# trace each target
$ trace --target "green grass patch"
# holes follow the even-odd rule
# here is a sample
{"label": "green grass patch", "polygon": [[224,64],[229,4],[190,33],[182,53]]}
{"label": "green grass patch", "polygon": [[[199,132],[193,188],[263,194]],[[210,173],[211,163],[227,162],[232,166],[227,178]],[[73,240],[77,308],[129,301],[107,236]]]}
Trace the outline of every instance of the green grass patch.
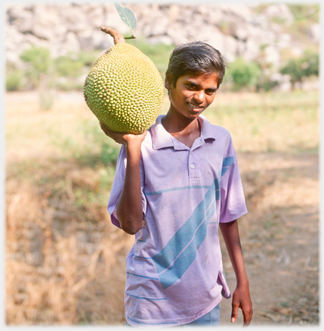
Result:
{"label": "green grass patch", "polygon": [[166,72],[170,55],[174,48],[174,45],[167,45],[160,43],[159,43],[152,45],[146,42],[144,38],[142,37],[137,38],[139,39],[127,41],[129,43],[133,45],[139,49],[140,50],[153,61],[163,78],[164,79],[165,72]]}
{"label": "green grass patch", "polygon": [[217,95],[213,104],[205,111],[204,115],[214,124],[222,126],[229,130],[232,135],[233,141],[237,151],[244,152],[278,152],[295,153],[318,152],[319,140],[319,96],[318,92],[310,92],[296,91],[287,93],[269,93],[241,96],[233,94],[221,94]]}

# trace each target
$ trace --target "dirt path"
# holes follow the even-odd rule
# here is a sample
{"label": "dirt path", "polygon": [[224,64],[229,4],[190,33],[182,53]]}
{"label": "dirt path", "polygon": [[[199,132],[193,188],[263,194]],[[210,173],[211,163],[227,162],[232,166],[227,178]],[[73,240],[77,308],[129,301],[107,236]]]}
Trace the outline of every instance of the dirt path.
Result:
{"label": "dirt path", "polygon": [[[319,223],[318,218],[319,210],[318,155],[287,156],[275,154],[262,154],[258,155],[240,154],[239,159],[248,205],[250,212],[240,220],[241,226],[242,245],[249,278],[254,310],[253,325],[315,325],[319,323],[318,306],[319,292]],[[231,300],[223,300],[221,305],[222,313],[222,324],[229,324],[231,311]],[[233,291],[236,284],[228,257],[224,251],[224,263],[229,285]],[[240,318],[236,323],[241,324],[243,320],[240,312]]]}

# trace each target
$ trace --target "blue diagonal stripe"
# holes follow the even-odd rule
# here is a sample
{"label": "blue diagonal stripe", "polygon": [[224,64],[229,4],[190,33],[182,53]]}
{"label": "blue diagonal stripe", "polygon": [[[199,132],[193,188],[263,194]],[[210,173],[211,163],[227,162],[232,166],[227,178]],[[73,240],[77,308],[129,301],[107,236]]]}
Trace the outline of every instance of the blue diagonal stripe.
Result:
{"label": "blue diagonal stripe", "polygon": [[143,192],[147,195],[156,195],[170,192],[182,190],[196,189],[200,189],[209,188],[209,186],[191,185],[193,186],[190,186],[176,187],[159,191],[149,192]]}
{"label": "blue diagonal stripe", "polygon": [[[161,251],[152,258],[156,266],[157,272],[163,288],[166,289],[180,279],[192,263],[196,257],[200,246],[205,239],[207,234],[207,225],[214,214],[216,210],[216,201],[220,199],[221,194],[220,189],[220,184],[219,179],[215,179],[213,183],[209,188],[203,200],[196,208],[189,218],[175,234]],[[234,157],[226,157],[223,160],[220,176],[224,175],[229,168],[234,162]]]}
{"label": "blue diagonal stripe", "polygon": [[[207,212],[211,204],[215,204],[218,195],[219,197],[219,180],[216,178],[205,195],[204,199],[196,208],[191,216],[175,234],[161,251],[152,258],[156,266],[158,274],[160,274],[160,280],[163,287],[166,286],[165,288],[171,285],[176,280],[180,278],[190,265],[197,254],[197,247],[199,247],[206,235],[204,228],[206,229],[207,219],[209,220],[215,211],[211,209],[212,213],[210,216]],[[175,262],[177,266],[177,274],[172,274],[175,272],[175,268],[170,268],[170,272],[166,272],[164,277],[162,273],[177,259],[178,262]],[[206,222],[203,227],[202,222]]]}
{"label": "blue diagonal stripe", "polygon": [[159,276],[162,287],[165,289],[170,286],[178,280],[179,280],[189,267],[196,257],[199,248],[202,243],[205,239],[207,234],[207,226],[210,219],[216,211],[216,206],[215,202],[212,202],[210,207],[207,212],[204,220],[197,230],[194,238],[188,246],[183,252],[180,257],[176,259],[172,266],[167,269],[161,274]]}
{"label": "blue diagonal stripe", "polygon": [[138,296],[130,294],[126,292],[125,293],[126,295],[139,299],[149,300],[150,301],[154,301],[167,300],[166,296],[165,298],[151,298]]}
{"label": "blue diagonal stripe", "polygon": [[231,165],[234,161],[234,157],[225,157],[223,160],[222,168],[223,167],[227,167]]}
{"label": "blue diagonal stripe", "polygon": [[221,175],[222,177],[225,173],[234,162],[234,157],[227,157],[223,159],[222,170]]}

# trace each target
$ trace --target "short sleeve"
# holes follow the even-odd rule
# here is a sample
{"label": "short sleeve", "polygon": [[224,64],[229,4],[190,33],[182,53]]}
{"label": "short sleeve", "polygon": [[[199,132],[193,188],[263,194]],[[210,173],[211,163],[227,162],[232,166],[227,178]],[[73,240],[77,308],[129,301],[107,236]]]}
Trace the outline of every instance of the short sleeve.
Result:
{"label": "short sleeve", "polygon": [[[123,188],[127,162],[125,146],[124,148],[123,144],[120,149],[119,155],[117,160],[116,169],[115,175],[111,190],[107,208],[108,212],[110,215],[112,223],[117,227],[121,228],[117,215],[116,209],[117,203]],[[142,160],[140,166],[141,176],[141,188],[142,204],[143,212],[145,215],[146,209],[147,204],[145,196],[143,192],[144,182],[144,174]]]}
{"label": "short sleeve", "polygon": [[235,220],[247,213],[247,209],[243,189],[243,187],[238,166],[236,154],[233,146],[231,137],[230,137],[226,153],[223,159],[222,169],[220,183],[221,193],[220,222],[223,223],[230,222]]}

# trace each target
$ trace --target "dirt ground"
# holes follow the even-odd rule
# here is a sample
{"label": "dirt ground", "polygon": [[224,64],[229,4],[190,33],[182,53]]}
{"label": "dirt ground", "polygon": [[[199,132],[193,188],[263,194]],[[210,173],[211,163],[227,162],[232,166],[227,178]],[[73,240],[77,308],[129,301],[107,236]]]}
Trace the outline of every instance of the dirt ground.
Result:
{"label": "dirt ground", "polygon": [[[319,325],[319,216],[318,155],[297,155],[291,156],[271,154],[239,154],[238,158],[248,205],[249,213],[240,219],[242,243],[245,261],[250,283],[250,287],[254,311],[252,325]],[[231,300],[223,300],[221,304],[221,321],[223,325],[230,324]],[[224,250],[224,265],[230,288],[235,289],[235,277],[228,258]],[[241,313],[237,323],[243,323]]]}
{"label": "dirt ground", "polygon": [[[21,124],[19,141],[11,140],[16,144],[14,149],[8,144],[6,151],[6,324],[14,325],[124,325],[123,296],[125,276],[125,257],[134,239],[111,225],[104,203],[99,207],[78,205],[79,193],[87,191],[98,194],[99,177],[98,170],[76,164],[68,160],[58,159],[42,139],[28,129],[29,123],[39,123],[39,130],[49,131],[47,124],[57,120],[58,116],[63,117],[67,130],[76,117],[85,116],[75,100],[63,100],[65,108],[58,108],[50,112],[40,114],[33,105],[34,99],[22,99],[22,96],[8,95],[7,124],[8,134],[16,134],[12,131]],[[249,213],[239,220],[239,226],[246,267],[249,278],[254,311],[252,326],[319,325],[319,159],[316,153],[292,154],[273,153],[237,153]],[[223,244],[223,251],[225,275],[232,293],[235,288],[235,276]],[[231,309],[231,299],[221,301],[221,325],[230,325]],[[243,321],[240,311],[236,326],[242,325]],[[69,112],[66,115],[66,103],[71,101]],[[28,134],[24,139],[25,129]]]}

